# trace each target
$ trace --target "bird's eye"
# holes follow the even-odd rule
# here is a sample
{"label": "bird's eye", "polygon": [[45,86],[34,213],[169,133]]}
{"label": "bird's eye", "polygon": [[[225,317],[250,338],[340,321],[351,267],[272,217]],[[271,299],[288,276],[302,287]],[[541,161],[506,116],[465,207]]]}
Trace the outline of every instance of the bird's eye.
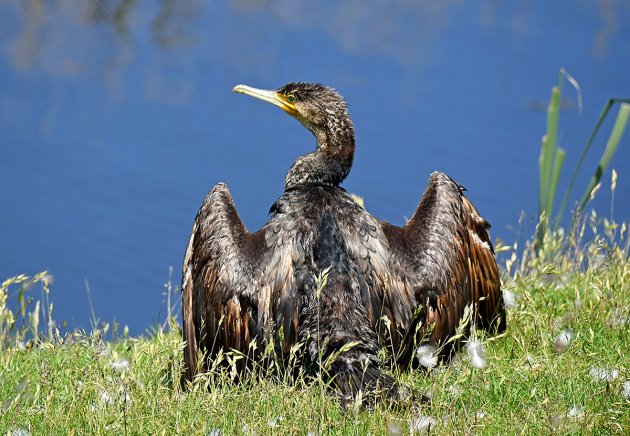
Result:
{"label": "bird's eye", "polygon": [[287,97],[287,101],[290,103],[294,103],[298,100],[297,99],[294,95],[288,95]]}

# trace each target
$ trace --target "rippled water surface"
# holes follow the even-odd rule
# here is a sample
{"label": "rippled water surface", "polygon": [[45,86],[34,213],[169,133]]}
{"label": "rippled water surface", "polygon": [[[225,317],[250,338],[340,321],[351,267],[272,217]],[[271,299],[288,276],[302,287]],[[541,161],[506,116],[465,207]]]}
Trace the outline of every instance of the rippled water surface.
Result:
{"label": "rippled water surface", "polygon": [[[365,197],[368,211],[399,225],[414,212],[431,170],[445,171],[469,189],[469,196],[493,225],[493,236],[512,242],[521,210],[532,217],[537,211],[537,162],[550,87],[557,83],[559,67],[564,67],[581,83],[584,110],[579,115],[575,90],[565,85],[560,142],[568,152],[563,188],[606,99],[630,95],[630,5],[620,1],[530,2],[377,2],[368,7],[366,2],[254,1],[208,2],[195,0],[140,2],[133,0],[0,0],[0,272],[0,278],[47,269],[55,276],[52,298],[56,318],[74,326],[89,327],[88,285],[97,317],[129,325],[132,333],[141,333],[163,314],[164,284],[173,265],[173,283],[178,284],[181,260],[195,213],[207,191],[220,180],[228,183],[241,216],[251,231],[265,223],[269,206],[281,194],[285,172],[296,157],[313,149],[312,135],[278,109],[230,91],[238,83],[274,89],[289,81],[316,81],[336,87],[347,98],[357,133],[357,152],[354,167],[344,187]],[[613,164],[619,174],[614,217],[630,218],[630,137],[627,133]],[[600,213],[610,213],[609,173],[594,204]],[[605,144],[603,134],[585,166],[592,168]],[[579,197],[590,173],[578,180],[575,198]],[[602,131],[608,134],[612,118]]]}

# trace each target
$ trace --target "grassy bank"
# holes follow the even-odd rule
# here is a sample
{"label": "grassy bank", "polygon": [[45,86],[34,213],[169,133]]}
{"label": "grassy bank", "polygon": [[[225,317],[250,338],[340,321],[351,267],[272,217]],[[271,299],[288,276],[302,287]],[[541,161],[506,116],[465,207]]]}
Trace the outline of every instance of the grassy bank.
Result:
{"label": "grassy bank", "polygon": [[12,335],[5,336],[0,357],[0,429],[2,433],[20,431],[35,434],[178,434],[304,434],[311,433],[400,434],[435,432],[439,434],[518,434],[571,433],[620,434],[630,430],[630,268],[624,227],[601,231],[610,235],[585,246],[565,242],[579,239],[557,237],[547,243],[558,251],[545,262],[525,250],[525,255],[508,257],[504,270],[504,287],[515,295],[515,305],[508,312],[508,331],[498,338],[479,337],[486,350],[487,368],[473,369],[465,349],[455,362],[428,372],[394,373],[403,384],[432,398],[430,404],[415,403],[405,408],[379,408],[374,411],[342,411],[336,399],[321,389],[321,382],[302,380],[288,384],[272,377],[253,377],[239,384],[230,383],[230,373],[200,379],[191,392],[181,393],[177,382],[181,364],[182,341],[178,332],[160,333],[147,337],[102,341],[97,334],[76,333],[70,337],[17,343]]}

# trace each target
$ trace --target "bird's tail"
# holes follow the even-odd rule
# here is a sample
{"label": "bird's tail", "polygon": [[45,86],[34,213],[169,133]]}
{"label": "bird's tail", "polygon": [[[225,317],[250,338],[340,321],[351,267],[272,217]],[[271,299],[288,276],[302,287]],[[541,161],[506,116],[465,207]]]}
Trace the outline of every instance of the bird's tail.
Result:
{"label": "bird's tail", "polygon": [[371,407],[378,403],[399,403],[403,396],[398,384],[395,379],[386,373],[382,372],[374,355],[366,355],[360,351],[354,352],[350,350],[335,359],[327,373],[330,378],[331,382],[341,399],[343,407],[346,408],[358,405],[362,407]]}
{"label": "bird's tail", "polygon": [[341,398],[344,408],[355,404],[371,407],[377,402],[397,402],[400,398],[400,389],[394,378],[382,371],[379,365],[380,360],[377,354],[379,348],[376,334],[367,322],[367,315],[358,301],[352,301],[357,297],[348,291],[350,287],[347,281],[347,277],[334,269],[326,269],[324,284],[316,283],[318,296],[304,313],[304,332],[311,332],[306,335],[307,365],[319,372]]}

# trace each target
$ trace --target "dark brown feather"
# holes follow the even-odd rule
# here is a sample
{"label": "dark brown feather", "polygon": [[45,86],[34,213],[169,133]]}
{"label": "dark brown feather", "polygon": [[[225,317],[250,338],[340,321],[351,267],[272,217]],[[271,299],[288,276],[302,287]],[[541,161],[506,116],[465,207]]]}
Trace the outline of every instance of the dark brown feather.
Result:
{"label": "dark brown feather", "polygon": [[[233,349],[246,354],[252,339],[261,333],[267,324],[269,317],[265,310],[268,305],[269,294],[257,290],[268,285],[268,280],[259,271],[259,266],[269,251],[262,232],[250,234],[244,227],[237,213],[228,190],[224,184],[218,184],[207,196],[196,217],[184,259],[182,275],[182,303],[185,347],[185,380],[192,380],[197,372],[208,369],[208,360],[221,348]],[[202,361],[198,362],[198,351],[205,353]]]}
{"label": "dark brown feather", "polygon": [[[395,304],[402,307],[403,314],[393,312],[402,334],[394,335],[393,341],[401,350],[399,363],[407,365],[413,357],[413,345],[428,342],[439,347],[446,343],[456,332],[467,305],[472,305],[474,324],[481,329],[493,326],[500,331],[505,330],[505,314],[500,286],[500,279],[492,245],[487,230],[489,226],[463,194],[461,186],[444,174],[435,172],[431,175],[427,188],[417,209],[409,222],[401,228],[384,223],[383,229],[390,243],[393,265],[387,273],[391,278]],[[412,315],[420,307],[423,318],[422,327],[415,336],[409,334]],[[442,350],[443,355],[448,355],[452,349],[449,345]],[[383,305],[388,306],[392,304],[386,299]],[[402,341],[414,341],[406,344]],[[408,293],[411,286],[413,293]]]}

